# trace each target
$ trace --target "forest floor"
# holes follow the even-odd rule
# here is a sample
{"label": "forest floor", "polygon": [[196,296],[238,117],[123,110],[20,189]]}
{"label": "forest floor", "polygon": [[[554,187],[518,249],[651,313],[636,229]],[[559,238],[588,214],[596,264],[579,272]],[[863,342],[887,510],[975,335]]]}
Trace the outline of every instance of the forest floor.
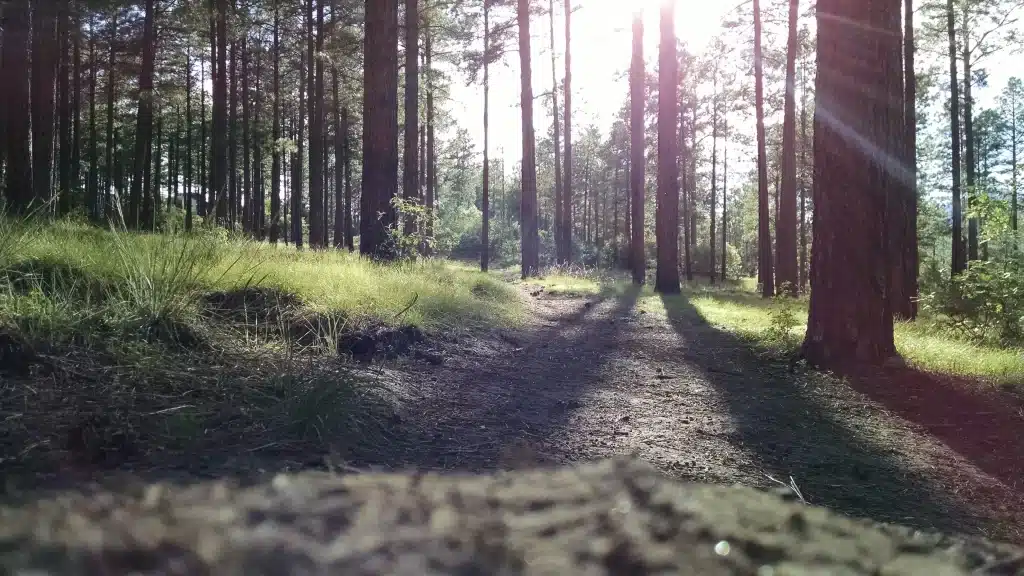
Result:
{"label": "forest floor", "polygon": [[[427,327],[426,332],[378,329],[371,344],[403,348],[366,362],[313,355],[279,358],[269,349],[174,352],[124,370],[121,360],[67,349],[32,351],[14,335],[0,333],[0,399],[0,493],[17,498],[45,488],[81,487],[90,482],[114,483],[228,476],[254,481],[279,471],[324,467],[343,471],[388,470],[486,471],[589,460],[632,453],[679,480],[777,489],[846,514],[945,532],[959,532],[1024,543],[1024,398],[1008,388],[906,369],[840,378],[796,368],[749,338],[709,323],[692,296],[659,297],[622,283],[587,292],[516,283],[524,304],[521,322],[460,330]],[[222,325],[241,310],[249,323],[267,294],[255,289],[240,306],[224,293],[207,303],[221,312]],[[273,313],[286,317],[278,294]],[[37,366],[25,371],[17,363],[22,359]],[[364,341],[345,343],[351,352]]]}
{"label": "forest floor", "polygon": [[685,296],[660,298],[627,287],[594,295],[551,295],[535,286],[524,286],[524,297],[529,300],[528,324],[520,329],[506,329],[446,344],[446,361],[440,367],[421,363],[389,368],[388,379],[416,392],[401,414],[402,427],[411,435],[396,441],[376,464],[380,467],[483,471],[587,460],[628,453],[637,455],[673,477],[694,482],[733,483],[797,492],[804,500],[852,515],[939,531],[968,533],[1021,542],[1024,537],[1024,398],[999,388],[907,369],[839,378],[797,369],[734,334],[710,326]]}

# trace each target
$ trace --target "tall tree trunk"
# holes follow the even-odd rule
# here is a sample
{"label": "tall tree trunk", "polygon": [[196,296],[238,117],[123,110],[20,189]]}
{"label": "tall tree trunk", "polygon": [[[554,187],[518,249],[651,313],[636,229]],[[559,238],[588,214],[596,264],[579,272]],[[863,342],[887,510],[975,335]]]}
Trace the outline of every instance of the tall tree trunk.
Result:
{"label": "tall tree trunk", "polygon": [[977,167],[975,149],[975,137],[973,125],[972,70],[972,55],[970,43],[969,2],[963,2],[962,53],[964,68],[963,116],[964,124],[963,136],[965,144],[965,157],[968,221],[968,261],[979,260],[979,219],[973,212],[978,203],[977,176]]}
{"label": "tall tree trunk", "polygon": [[291,161],[292,167],[292,188],[291,200],[292,220],[291,224],[292,234],[292,239],[297,249],[303,249],[303,229],[302,225],[303,203],[302,199],[303,185],[304,124],[306,88],[305,78],[306,72],[306,59],[299,56],[299,81],[298,85],[299,99],[295,132],[297,136],[297,151],[293,153]]}
{"label": "tall tree trunk", "polygon": [[[334,224],[333,246],[337,249],[342,249],[345,244],[345,203],[344,192],[345,170],[345,136],[342,126],[342,119],[338,72],[336,66],[332,68],[332,89],[333,105],[335,168],[334,199]],[[337,19],[338,5],[336,1],[332,6],[332,28],[337,34],[338,17]]]}
{"label": "tall tree trunk", "polygon": [[961,142],[960,119],[960,107],[955,22],[954,0],[947,0],[947,24],[949,43],[950,77],[951,142],[952,158],[951,166],[952,176],[952,261],[951,275],[955,276],[966,270],[966,265],[962,229],[963,215],[961,205],[961,176],[960,171],[961,161],[960,148]]}
{"label": "tall tree trunk", "polygon": [[82,190],[81,167],[81,152],[82,142],[81,119],[83,82],[82,75],[81,46],[82,41],[81,4],[76,1],[71,16],[71,28],[70,40],[72,44],[72,68],[73,80],[71,101],[73,136],[71,144],[72,148],[71,155],[71,187],[73,191]]}
{"label": "tall tree trunk", "polygon": [[521,272],[523,279],[535,276],[539,273],[539,240],[538,236],[535,139],[533,120],[533,100],[530,35],[530,17],[528,0],[518,0],[517,11],[521,81],[522,156],[521,235]]}
{"label": "tall tree trunk", "polygon": [[115,9],[111,17],[110,34],[108,38],[108,46],[107,87],[106,151],[104,198],[104,216],[109,219],[113,217],[113,206],[112,193],[115,183],[114,170],[115,137],[114,128],[116,72],[116,47],[118,28],[118,13]]}
{"label": "tall tree trunk", "polygon": [[571,0],[565,0],[565,76],[563,89],[565,102],[564,110],[565,118],[564,165],[564,184],[562,188],[563,203],[562,214],[565,221],[562,228],[564,236],[563,241],[564,258],[566,262],[571,262],[573,254],[572,247],[572,199],[573,195],[572,186],[573,165],[572,150],[572,70],[571,47],[571,21],[572,5]]}
{"label": "tall tree trunk", "polygon": [[252,219],[253,234],[256,239],[262,241],[266,239],[266,210],[265,183],[263,169],[263,156],[265,133],[261,119],[262,101],[262,56],[263,52],[261,41],[256,52],[254,119],[253,162],[252,167],[253,190]]}
{"label": "tall tree trunk", "polygon": [[[818,73],[816,84],[814,218],[814,250],[812,256],[811,296],[807,332],[802,351],[809,363],[818,367],[847,368],[863,365],[881,365],[896,354],[893,331],[893,318],[888,297],[887,234],[887,196],[898,182],[885,158],[899,157],[903,152],[897,147],[898,133],[903,130],[901,105],[891,100],[892,85],[900,82],[900,0],[865,0],[855,3],[838,0],[818,0]],[[850,86],[863,86],[865,90],[849,90]]]}
{"label": "tall tree trunk", "polygon": [[807,222],[807,175],[809,168],[807,157],[808,142],[807,135],[807,110],[808,106],[806,98],[808,92],[806,82],[806,64],[804,61],[801,65],[801,106],[800,121],[801,127],[800,138],[801,146],[799,183],[800,189],[800,222],[799,233],[800,237],[799,272],[800,293],[806,293],[809,272]]}
{"label": "tall tree trunk", "polygon": [[397,195],[398,153],[398,92],[397,88],[398,70],[398,0],[365,0],[365,23],[363,165],[362,187],[363,207],[361,216],[360,253],[387,260],[395,256],[393,247],[388,246],[388,232],[397,218],[391,200]]}
{"label": "tall tree trunk", "polygon": [[89,213],[94,222],[99,222],[103,216],[103,203],[99,191],[99,166],[97,144],[98,137],[96,119],[96,96],[98,63],[96,57],[96,34],[94,28],[94,22],[95,16],[90,16],[89,29],[89,147],[87,196],[89,200]]}
{"label": "tall tree trunk", "polygon": [[723,126],[722,137],[724,141],[723,158],[722,212],[721,223],[722,230],[721,261],[721,265],[720,278],[723,284],[727,281],[728,268],[728,161],[729,139],[728,110],[727,106],[723,120],[724,124]]}
{"label": "tall tree trunk", "polygon": [[[433,34],[429,25],[429,21],[425,20],[424,24],[426,29],[425,46],[425,65],[424,69],[427,80],[426,115],[427,113],[426,140],[427,151],[426,158],[426,167],[427,183],[424,202],[426,208],[425,235],[429,238],[434,238],[434,231],[438,189],[437,182],[437,152],[436,147],[434,87],[432,83]],[[425,243],[422,249],[423,253],[430,255],[432,245]]]}
{"label": "tall tree trunk", "polygon": [[[717,66],[714,71],[713,82],[712,103],[712,165],[709,216],[710,231],[709,238],[709,283],[714,286],[716,279],[716,216],[717,176],[717,162],[718,158],[717,151],[718,136],[719,108]],[[677,233],[673,230],[673,236],[678,237]]]}
{"label": "tall tree trunk", "polygon": [[[419,0],[405,0],[406,7],[405,24],[406,35],[405,42],[405,97],[403,198],[408,204],[417,201],[419,187],[418,156],[419,108]],[[416,230],[416,222],[413,214],[404,216],[404,235],[413,235]]]}
{"label": "tall tree trunk", "polygon": [[192,124],[193,120],[192,111],[192,97],[193,85],[191,47],[187,48],[186,55],[186,109],[185,132],[185,172],[184,177],[185,181],[184,196],[184,223],[186,232],[191,232],[193,228],[193,198],[194,194],[193,183],[193,155]]}
{"label": "tall tree trunk", "polygon": [[[162,180],[162,156],[163,134],[163,118],[158,114],[155,124],[156,129],[155,147],[151,143],[151,150],[147,153],[152,161],[152,174],[144,177],[143,198],[140,224],[146,231],[153,231],[155,226],[155,210],[160,205],[159,197]],[[146,171],[151,166],[145,166]]]}
{"label": "tall tree trunk", "polygon": [[129,214],[128,223],[130,227],[137,228],[141,225],[149,224],[153,221],[152,206],[139,206],[146,201],[143,197],[149,198],[152,190],[144,189],[145,179],[145,172],[149,166],[152,152],[153,106],[153,80],[155,61],[155,48],[156,38],[154,21],[156,8],[154,0],[146,0],[143,35],[143,55],[139,78],[139,92],[134,151],[134,165],[133,178],[129,198]]}
{"label": "tall tree trunk", "polygon": [[644,30],[641,15],[638,11],[634,16],[632,28],[633,34],[630,76],[630,129],[631,135],[630,158],[631,193],[631,224],[632,228],[631,247],[632,278],[634,284],[641,285],[646,282],[646,260],[644,236],[644,192],[646,165],[644,142],[644,112],[646,96],[645,85],[645,69],[643,53],[643,42]]}
{"label": "tall tree trunk", "polygon": [[351,139],[349,132],[349,116],[347,107],[342,109],[342,118],[341,122],[343,151],[344,173],[345,177],[344,186],[344,224],[345,246],[351,253],[354,249],[353,216],[352,206],[351,149],[350,143]]}
{"label": "tall tree trunk", "polygon": [[240,197],[238,182],[238,163],[237,159],[238,151],[238,121],[237,123],[239,92],[238,59],[238,44],[234,37],[236,32],[232,31],[232,38],[230,42],[228,66],[228,112],[227,117],[228,127],[227,131],[228,145],[228,208],[230,225],[232,229],[237,225],[239,216]]}
{"label": "tall tree trunk", "polygon": [[227,135],[228,127],[227,108],[228,104],[227,75],[227,0],[215,0],[217,5],[216,16],[216,58],[212,60],[214,68],[212,144],[211,193],[211,201],[215,206],[215,216],[218,223],[224,227],[228,224],[228,195],[227,184],[228,156],[228,144]]}
{"label": "tall tree trunk", "polygon": [[[567,262],[568,258],[565,252],[564,216],[561,144],[558,83],[556,67],[555,31],[554,23],[555,19],[554,0],[549,0],[549,29],[551,56],[552,84],[552,92],[551,96],[553,128],[554,168],[554,186],[555,222],[554,229],[556,261],[559,265]],[[487,18],[486,11],[486,4],[488,0],[485,0],[485,22]],[[570,16],[566,15],[567,23]]]}
{"label": "tall tree trunk", "polygon": [[657,292],[664,294],[680,293],[678,257],[679,171],[677,142],[678,98],[678,59],[675,26],[674,3],[667,2],[662,4],[660,20],[659,81],[658,144],[657,239],[657,266],[655,288]]}
{"label": "tall tree trunk", "polygon": [[691,253],[692,238],[691,229],[691,222],[695,219],[691,198],[693,194],[691,190],[691,168],[696,156],[696,140],[692,140],[693,146],[688,142],[687,135],[692,131],[687,121],[687,112],[691,107],[683,97],[680,101],[680,142],[682,165],[680,180],[682,193],[682,204],[681,208],[683,256],[683,266],[688,283],[694,280]]}
{"label": "tall tree trunk", "polygon": [[32,188],[35,201],[45,203],[50,201],[52,196],[52,175],[54,144],[54,120],[55,80],[58,64],[58,48],[56,24],[55,2],[37,2],[33,11],[32,36],[31,116],[32,152]]}
{"label": "tall tree trunk", "polygon": [[758,269],[762,296],[769,299],[775,294],[770,226],[769,221],[769,198],[766,142],[764,118],[763,58],[762,53],[762,18],[759,0],[753,0],[754,18],[754,54],[755,76],[755,95],[757,143],[758,195],[759,264]]}
{"label": "tall tree trunk", "polygon": [[[308,0],[307,8],[307,54],[309,73],[307,88],[309,95],[307,102],[309,118],[309,157],[309,225],[310,233],[309,244],[311,249],[324,249],[323,208],[324,201],[323,188],[323,141],[322,98],[322,66],[317,55],[317,37],[314,25],[314,0]],[[322,0],[317,9],[322,21]]]}
{"label": "tall tree trunk", "polygon": [[5,190],[7,205],[14,213],[25,214],[31,210],[32,198],[32,170],[30,150],[30,97],[29,80],[30,0],[11,0],[4,8],[4,18],[2,66],[3,72],[9,83],[4,90],[6,102],[6,169]]}
{"label": "tall tree trunk", "polygon": [[272,139],[271,196],[271,209],[269,239],[271,244],[276,245],[280,237],[281,201],[281,192],[282,164],[280,145],[281,134],[280,61],[280,13],[279,0],[273,0],[274,15],[273,32],[273,116]]}
{"label": "tall tree trunk", "polygon": [[58,76],[58,101],[57,105],[59,133],[58,158],[58,214],[68,214],[72,207],[72,185],[71,181],[72,171],[72,122],[73,114],[71,93],[72,55],[72,37],[70,13],[71,8],[69,0],[57,1],[59,18],[58,35],[61,51]]}
{"label": "tall tree trunk", "polygon": [[902,94],[893,94],[894,98],[903,98],[903,122],[900,142],[903,146],[900,179],[891,198],[890,215],[890,255],[892,267],[892,278],[890,290],[893,313],[896,318],[911,320],[917,317],[918,275],[917,200],[916,107],[915,42],[914,37],[913,0],[904,0],[903,77],[902,87]]}
{"label": "tall tree trunk", "polygon": [[786,66],[784,115],[781,172],[781,185],[779,197],[779,208],[776,218],[776,227],[777,277],[779,289],[794,297],[799,293],[798,259],[796,238],[797,226],[796,102],[796,60],[799,47],[797,31],[799,15],[798,8],[799,0],[789,0],[789,31]]}
{"label": "tall tree trunk", "polygon": [[242,157],[242,185],[240,191],[240,203],[244,204],[244,210],[241,217],[243,230],[251,234],[254,230],[252,221],[249,216],[252,212],[253,193],[252,188],[251,163],[250,96],[249,73],[249,54],[247,38],[247,32],[243,32],[240,43],[241,75],[242,133],[241,139]]}
{"label": "tall tree trunk", "polygon": [[[483,0],[483,22],[484,26],[483,45],[483,94],[484,98],[483,123],[483,159],[482,204],[481,208],[482,216],[481,249],[481,270],[487,272],[489,268],[490,250],[490,164],[489,151],[490,61],[490,39],[489,0]],[[558,138],[557,91],[553,90],[553,98],[555,130],[556,201],[560,201],[560,163],[559,158],[560,150]],[[554,56],[552,56],[552,73],[554,82]],[[561,238],[556,238],[556,241],[560,247]],[[552,50],[553,46],[553,22],[552,24]]]}

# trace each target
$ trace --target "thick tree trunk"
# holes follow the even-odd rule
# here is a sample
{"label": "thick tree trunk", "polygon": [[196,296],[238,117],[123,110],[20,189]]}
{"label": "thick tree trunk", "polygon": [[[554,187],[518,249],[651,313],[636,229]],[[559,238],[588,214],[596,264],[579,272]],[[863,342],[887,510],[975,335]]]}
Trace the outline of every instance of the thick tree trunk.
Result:
{"label": "thick tree trunk", "polygon": [[563,89],[565,102],[564,110],[565,118],[564,161],[564,183],[562,189],[563,202],[562,213],[564,220],[563,229],[563,255],[566,262],[571,262],[573,253],[572,246],[572,200],[573,196],[572,185],[573,168],[572,145],[572,71],[571,48],[571,19],[572,5],[571,0],[565,0],[565,76]]}
{"label": "thick tree trunk", "polygon": [[[554,170],[554,192],[555,218],[554,229],[556,260],[557,264],[564,264],[569,260],[565,252],[564,215],[562,170],[561,125],[559,110],[559,95],[556,65],[554,0],[549,0],[549,29],[551,56],[552,84],[552,92],[551,97],[553,126]],[[487,18],[486,11],[487,0],[485,0],[485,22]],[[570,17],[567,13],[566,17],[567,21]]]}
{"label": "thick tree trunk", "polygon": [[[406,7],[405,24],[406,33],[405,68],[405,97],[403,199],[409,204],[417,201],[419,186],[418,155],[419,109],[419,0],[405,0]],[[405,215],[403,230],[405,235],[413,235],[416,230],[416,221],[414,215]]]}
{"label": "thick tree trunk", "polygon": [[[524,279],[539,274],[539,241],[538,237],[535,138],[533,119],[533,100],[530,36],[530,17],[528,0],[518,0],[517,11],[521,81],[522,155],[521,231],[521,274]],[[569,168],[568,161],[566,167],[568,174]],[[569,138],[565,138],[568,146]]]}
{"label": "thick tree trunk", "polygon": [[[900,82],[900,0],[864,0],[855,4],[840,0],[818,0],[818,73],[816,84],[814,218],[815,248],[812,255],[811,294],[807,333],[802,352],[811,365],[832,368],[847,368],[862,365],[879,365],[896,355],[893,332],[893,318],[888,297],[887,234],[887,196],[899,181],[884,158],[900,157],[896,136],[902,129],[902,105],[891,100],[892,84]],[[848,89],[852,85],[865,87],[863,91]]]}
{"label": "thick tree trunk", "polygon": [[960,146],[961,142],[960,119],[960,108],[955,22],[954,0],[947,0],[947,24],[949,44],[950,76],[951,140],[952,160],[951,164],[952,178],[952,259],[951,275],[955,276],[966,270],[966,264],[962,230],[963,215],[961,205],[961,176],[960,171],[961,161]]}
{"label": "thick tree trunk", "polygon": [[769,198],[764,106],[762,31],[762,19],[759,0],[753,0],[754,18],[754,51],[757,148],[758,194],[758,243],[759,249],[758,268],[762,297],[769,298],[774,296],[775,292],[772,249],[769,219]]}
{"label": "thick tree trunk", "polygon": [[365,0],[365,21],[363,168],[362,183],[363,207],[361,215],[360,253],[377,258],[392,259],[395,255],[394,247],[389,246],[388,231],[395,223],[396,215],[391,200],[397,195],[398,155],[398,85],[398,0]]}
{"label": "thick tree trunk", "polygon": [[240,196],[238,182],[238,120],[239,81],[238,70],[238,48],[237,42],[233,37],[230,43],[228,59],[228,112],[227,116],[228,160],[227,168],[228,190],[228,210],[230,226],[233,230],[239,221]]}
{"label": "thick tree trunk", "polygon": [[148,168],[152,153],[153,107],[153,80],[155,60],[155,48],[156,38],[154,21],[156,8],[154,0],[146,0],[143,36],[143,55],[139,78],[139,91],[134,152],[134,163],[133,179],[129,196],[129,207],[128,226],[135,229],[142,225],[150,226],[153,221],[152,204],[146,205],[146,199],[150,198],[151,190],[145,188],[145,173]]}
{"label": "thick tree trunk", "polygon": [[58,65],[57,18],[55,1],[35,3],[32,25],[31,127],[32,143],[32,196],[36,202],[47,203],[52,199],[52,176],[54,145],[54,125],[55,79]]}
{"label": "thick tree trunk", "polygon": [[[309,118],[309,151],[308,155],[309,171],[309,244],[311,249],[320,249],[325,248],[323,222],[323,207],[324,203],[323,184],[323,162],[324,156],[323,143],[322,92],[322,64],[317,56],[318,41],[314,24],[314,0],[308,0],[307,9],[307,57],[309,72],[307,88],[309,95],[307,102]],[[318,14],[322,17],[322,0],[318,4]]]}
{"label": "thick tree trunk", "polygon": [[808,104],[806,98],[808,92],[806,82],[806,63],[801,64],[801,113],[800,117],[801,129],[801,158],[800,163],[801,169],[799,178],[800,194],[800,225],[799,229],[800,239],[800,257],[799,281],[801,293],[806,293],[809,272],[807,222],[807,173],[810,167],[807,158],[807,151],[809,147],[807,133],[808,120],[807,115]]}
{"label": "thick tree trunk", "polygon": [[659,85],[658,146],[657,236],[657,266],[655,288],[657,292],[664,294],[680,293],[678,246],[679,174],[677,139],[678,101],[678,60],[675,24],[674,3],[662,3],[660,20]]}
{"label": "thick tree trunk", "polygon": [[632,276],[634,284],[641,285],[646,282],[646,260],[644,236],[644,191],[646,168],[646,162],[644,144],[644,110],[646,97],[645,84],[645,68],[643,56],[643,22],[638,11],[634,17],[632,28],[633,32],[632,55],[630,74],[630,89],[631,113],[630,117],[631,147],[630,157],[631,217],[632,234],[631,239],[631,250]]}
{"label": "thick tree trunk", "polygon": [[798,258],[796,237],[797,227],[796,100],[796,59],[799,48],[797,32],[799,15],[798,10],[799,0],[789,0],[789,31],[786,66],[785,95],[781,171],[781,185],[779,197],[779,208],[776,218],[776,230],[777,282],[779,290],[795,297],[799,290]]}
{"label": "thick tree trunk", "polygon": [[4,88],[6,104],[6,142],[5,149],[7,156],[5,162],[6,167],[5,190],[8,209],[23,215],[31,210],[32,198],[32,170],[30,148],[31,141],[29,71],[30,15],[30,0],[11,0],[4,8],[4,18],[2,66],[4,76],[8,84]]}

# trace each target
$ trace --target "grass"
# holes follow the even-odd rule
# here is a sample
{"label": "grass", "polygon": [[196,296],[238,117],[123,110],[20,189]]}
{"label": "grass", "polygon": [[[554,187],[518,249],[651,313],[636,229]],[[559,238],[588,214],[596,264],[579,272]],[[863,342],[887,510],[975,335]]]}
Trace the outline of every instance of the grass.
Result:
{"label": "grass", "polygon": [[[738,335],[761,348],[780,356],[795,352],[803,337],[807,320],[807,298],[792,301],[763,299],[756,293],[753,279],[742,279],[724,286],[710,286],[702,280],[688,285],[684,284],[684,292],[678,303],[680,307],[690,305],[712,326]],[[1024,385],[1024,350],[1000,347],[973,342],[927,318],[911,323],[896,323],[895,338],[898,351],[914,366],[927,371],[971,378],[981,378],[996,384],[1016,387]],[[621,293],[630,283],[625,277],[581,271],[576,273],[553,272],[533,282],[551,293],[588,297],[603,294]],[[664,301],[645,285],[637,306],[650,313],[666,316],[665,305],[674,306],[672,297]]]}
{"label": "grass", "polygon": [[393,391],[376,382],[376,373],[335,361],[346,333],[400,329],[412,325],[430,334],[475,327],[517,324],[523,309],[517,290],[498,278],[436,261],[380,265],[340,251],[311,252],[250,242],[213,231],[178,236],[116,232],[64,220],[47,224],[0,218],[0,454],[0,475],[25,477],[31,482],[65,466],[68,457],[102,467],[159,467],[225,470],[266,456],[298,467],[325,450],[353,455],[370,446],[385,446],[394,405]]}

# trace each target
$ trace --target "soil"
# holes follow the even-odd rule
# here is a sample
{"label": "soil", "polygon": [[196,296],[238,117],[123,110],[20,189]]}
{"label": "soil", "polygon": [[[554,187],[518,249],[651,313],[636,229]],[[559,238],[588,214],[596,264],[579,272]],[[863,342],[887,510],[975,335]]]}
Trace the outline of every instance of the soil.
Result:
{"label": "soil", "polygon": [[[672,306],[666,318],[637,309],[637,291],[609,297],[562,297],[524,286],[529,314],[522,328],[425,334],[405,330],[372,334],[373,350],[366,362],[350,362],[347,366],[393,391],[395,413],[388,418],[386,441],[329,453],[305,446],[275,453],[264,431],[230,439],[216,436],[204,441],[213,451],[196,445],[174,456],[119,448],[123,439],[95,422],[83,428],[103,432],[90,444],[111,447],[100,460],[133,460],[127,468],[150,480],[190,478],[201,460],[201,476],[228,476],[248,480],[256,473],[319,467],[353,471],[493,472],[632,455],[675,480],[713,484],[738,484],[772,491],[851,516],[904,525],[930,532],[956,533],[1024,544],[1024,402],[1020,397],[977,383],[951,380],[905,369],[841,377],[791,369],[786,362],[765,356],[748,342],[710,326],[689,306]],[[209,302],[224,312],[238,309],[236,296]],[[146,433],[146,422],[132,422],[130,431]],[[164,412],[163,404],[150,406],[151,413]],[[224,411],[236,408],[224,397]]]}
{"label": "soil", "polygon": [[841,378],[809,371],[791,370],[786,361],[768,358],[736,335],[711,327],[690,306],[670,307],[668,318],[636,309],[637,292],[609,298],[560,297],[525,286],[531,312],[525,328],[453,337],[444,344],[444,364],[411,361],[390,365],[385,375],[410,397],[400,412],[404,437],[382,458],[352,463],[369,468],[479,472],[585,461],[625,454],[637,456],[675,479],[706,483],[744,485],[799,494],[802,499],[850,515],[948,533],[964,533],[1024,543],[1024,399],[984,384],[949,379],[905,369]]}

